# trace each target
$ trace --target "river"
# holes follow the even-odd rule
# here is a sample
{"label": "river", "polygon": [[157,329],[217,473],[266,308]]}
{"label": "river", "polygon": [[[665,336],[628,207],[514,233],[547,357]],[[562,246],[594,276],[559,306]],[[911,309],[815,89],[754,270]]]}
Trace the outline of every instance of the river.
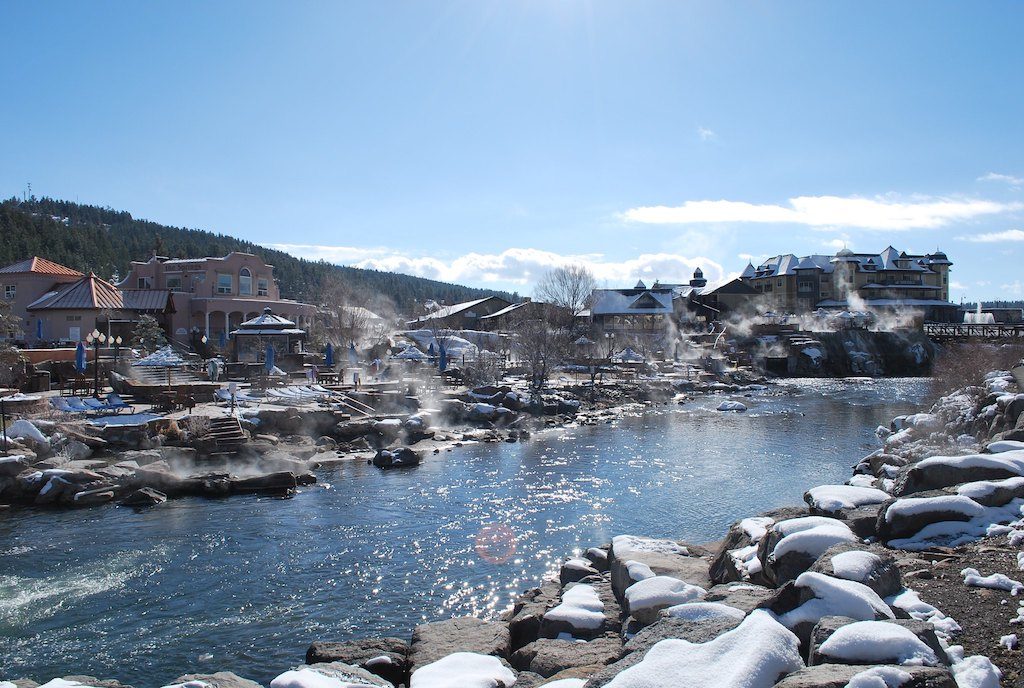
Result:
{"label": "river", "polygon": [[[667,405],[601,425],[544,431],[523,444],[473,444],[429,457],[416,469],[386,472],[355,462],[318,473],[319,482],[288,499],[238,497],[222,500],[182,499],[145,511],[112,506],[74,511],[14,510],[0,515],[0,679],[27,676],[40,681],[73,673],[115,678],[138,687],[163,685],[183,673],[229,670],[267,685],[273,676],[301,662],[309,642],[388,634],[408,639],[415,624],[460,615],[494,616],[574,549],[606,542],[615,534],[632,533],[702,542],[719,539],[733,520],[776,506],[799,503],[804,490],[817,484],[846,481],[852,464],[877,446],[873,428],[895,415],[915,411],[928,383],[922,379],[796,380],[750,396],[713,395],[682,405]],[[713,410],[725,398],[740,398],[751,407],[747,413],[724,413]],[[508,538],[477,552],[481,530]]]}

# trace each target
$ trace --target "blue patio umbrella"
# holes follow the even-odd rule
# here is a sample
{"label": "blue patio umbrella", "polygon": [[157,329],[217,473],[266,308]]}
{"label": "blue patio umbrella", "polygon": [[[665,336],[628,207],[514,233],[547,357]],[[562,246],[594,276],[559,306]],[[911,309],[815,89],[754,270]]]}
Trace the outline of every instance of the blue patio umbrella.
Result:
{"label": "blue patio umbrella", "polygon": [[350,364],[356,364],[358,361],[358,355],[353,341],[349,346],[348,351],[348,357]]}
{"label": "blue patio umbrella", "polygon": [[439,359],[439,371],[444,372],[447,367],[448,358],[446,349],[443,345],[439,345],[440,356]]}
{"label": "blue patio umbrella", "polygon": [[330,367],[334,367],[334,351],[332,343],[328,343],[326,347],[325,354],[325,359],[324,361],[326,366]]}
{"label": "blue patio umbrella", "polygon": [[428,356],[433,357],[436,355],[435,348],[433,343],[430,343],[428,347],[428,351],[427,352]]}
{"label": "blue patio umbrella", "polygon": [[268,345],[266,351],[265,365],[264,367],[269,374],[275,366],[275,353],[274,349],[272,345]]}
{"label": "blue patio umbrella", "polygon": [[87,367],[86,356],[86,348],[83,342],[79,341],[76,347],[75,362],[75,368],[80,373],[84,373]]}
{"label": "blue patio umbrella", "polygon": [[36,336],[37,340],[43,340],[43,324],[41,319],[37,319]]}

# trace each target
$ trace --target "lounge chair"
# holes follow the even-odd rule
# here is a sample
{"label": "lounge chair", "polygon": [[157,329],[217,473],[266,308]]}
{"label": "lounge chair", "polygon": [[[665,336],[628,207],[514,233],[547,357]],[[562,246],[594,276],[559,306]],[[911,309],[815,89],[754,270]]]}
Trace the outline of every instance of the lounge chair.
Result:
{"label": "lounge chair", "polygon": [[89,407],[90,411],[97,413],[101,413],[112,412],[113,410],[107,403],[91,397],[87,397],[82,399],[85,406]]}
{"label": "lounge chair", "polygon": [[[260,399],[238,390],[235,395],[234,401],[237,406],[247,406],[251,404],[260,404]],[[226,404],[232,403],[232,396],[229,390],[222,388],[215,391],[214,393],[217,400]]]}
{"label": "lounge chair", "polygon": [[93,408],[85,404],[81,398],[74,396],[66,397],[66,403],[73,412],[82,413],[90,413],[94,411]]}
{"label": "lounge chair", "polygon": [[134,414],[135,410],[133,406],[124,401],[119,394],[111,392],[107,397],[106,403],[108,407],[118,413],[123,410],[128,410],[130,414]]}
{"label": "lounge chair", "polygon": [[58,397],[51,397],[49,401],[52,408],[60,412],[72,414],[77,413],[83,412],[71,407],[65,398],[57,396]]}

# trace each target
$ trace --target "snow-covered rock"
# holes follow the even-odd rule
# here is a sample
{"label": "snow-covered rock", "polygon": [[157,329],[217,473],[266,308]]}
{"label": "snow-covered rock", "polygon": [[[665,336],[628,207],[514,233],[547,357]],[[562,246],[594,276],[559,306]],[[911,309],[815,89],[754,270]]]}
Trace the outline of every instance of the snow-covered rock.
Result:
{"label": "snow-covered rock", "polygon": [[699,599],[707,592],[704,588],[688,584],[676,578],[665,576],[655,576],[636,582],[624,592],[627,613],[640,623],[645,625],[655,622],[661,609]]}
{"label": "snow-covered rock", "polygon": [[899,624],[882,621],[859,621],[840,626],[814,650],[821,660],[814,663],[888,664],[937,666],[941,663],[937,653],[909,629]]}
{"label": "snow-covered rock", "polygon": [[415,670],[410,678],[410,688],[510,688],[516,681],[516,673],[500,661],[497,657],[473,653],[459,652],[447,656],[437,661]]}
{"label": "snow-covered rock", "polygon": [[561,597],[561,603],[544,613],[544,624],[556,624],[564,625],[569,634],[590,636],[594,635],[604,626],[605,616],[604,604],[594,586],[589,584],[578,583],[565,589]]}
{"label": "snow-covered rock", "polygon": [[748,407],[742,402],[731,400],[721,401],[716,410],[724,412],[741,412],[746,411]]}
{"label": "snow-covered rock", "polygon": [[607,688],[677,688],[681,686],[701,686],[705,688],[770,688],[783,676],[803,667],[797,638],[764,611],[758,610],[749,615],[740,626],[708,642],[699,644],[677,639],[668,639],[655,644],[638,663],[625,669],[607,684]]}
{"label": "snow-covered rock", "polygon": [[1024,498],[1024,476],[999,480],[986,480],[967,483],[957,486],[956,490],[957,494],[967,497],[984,506],[1002,506],[1016,498]]}
{"label": "snow-covered rock", "polygon": [[849,485],[823,485],[812,488],[805,493],[804,498],[808,505],[818,512],[823,513],[834,513],[846,509],[853,509],[863,506],[883,503],[891,499],[890,495],[884,491],[869,487],[857,487]]}
{"label": "snow-covered rock", "polygon": [[794,579],[809,568],[826,550],[834,545],[845,542],[856,542],[858,539],[847,524],[837,519],[815,516],[807,516],[778,522],[773,526],[768,535],[761,540],[758,551],[758,556],[764,567],[764,572],[768,580],[780,585]]}
{"label": "snow-covered rock", "polygon": [[612,587],[616,596],[621,599],[626,589],[642,577],[647,577],[648,572],[658,575],[667,575],[704,588],[710,587],[709,567],[708,562],[698,556],[692,556],[686,546],[671,540],[624,535],[613,537],[608,559]]}
{"label": "snow-covered rock", "polygon": [[683,619],[690,621],[702,621],[721,618],[742,620],[746,615],[744,611],[728,605],[717,602],[688,602],[669,607],[661,611],[661,616]]}
{"label": "snow-covered rock", "polygon": [[810,570],[845,580],[849,580],[866,585],[876,592],[879,596],[884,598],[898,593],[902,588],[900,572],[895,559],[889,551],[879,546],[856,543],[843,543],[828,549],[814,564]]}
{"label": "snow-covered rock", "polygon": [[886,540],[905,538],[913,535],[929,524],[951,521],[968,521],[985,513],[984,507],[965,496],[944,494],[935,496],[921,497],[905,497],[897,499],[886,506],[880,514],[878,525],[879,536]]}
{"label": "snow-covered rock", "polygon": [[270,682],[270,688],[392,688],[392,684],[377,676],[361,668],[337,662],[298,667],[280,674]]}
{"label": "snow-covered rock", "polygon": [[1024,450],[1012,450],[995,454],[971,454],[960,456],[934,456],[922,459],[908,468],[897,480],[893,488],[893,495],[903,496],[927,490],[944,488],[964,483],[982,480],[994,480],[1013,477],[1024,476]]}
{"label": "snow-covered rock", "polygon": [[879,620],[896,618],[894,614],[887,604],[868,586],[854,581],[844,580],[813,572],[806,572],[797,578],[793,585],[798,594],[797,603],[788,610],[776,609],[780,614],[779,621],[789,628],[794,629],[803,626],[799,634],[809,634],[810,626],[827,616],[842,616],[857,620]]}

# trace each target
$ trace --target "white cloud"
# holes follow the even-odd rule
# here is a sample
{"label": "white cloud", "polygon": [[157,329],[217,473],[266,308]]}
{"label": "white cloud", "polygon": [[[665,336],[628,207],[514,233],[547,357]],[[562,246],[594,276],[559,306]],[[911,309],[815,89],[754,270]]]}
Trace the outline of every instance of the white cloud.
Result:
{"label": "white cloud", "polygon": [[1018,297],[1024,296],[1024,284],[1019,280],[1015,280],[1014,282],[1001,285],[1003,295]]}
{"label": "white cloud", "polygon": [[978,243],[990,243],[1007,242],[1024,241],[1024,231],[1017,229],[1004,230],[1005,231],[956,237],[960,240],[968,241]]}
{"label": "white cloud", "polygon": [[745,253],[741,253],[736,256],[742,261],[752,263],[756,265],[759,265],[769,258],[768,254],[757,255]]}
{"label": "white cloud", "polygon": [[833,250],[837,251],[847,247],[849,242],[847,238],[836,238],[828,240],[822,242],[822,245]]}
{"label": "white cloud", "polygon": [[1013,187],[1018,187],[1024,185],[1024,178],[998,173],[990,172],[976,179],[979,181],[984,181],[1003,182]]}
{"label": "white cloud", "polygon": [[699,136],[702,141],[709,141],[716,140],[717,136],[716,132],[708,128],[702,127],[698,127],[697,132]]}
{"label": "white cloud", "polygon": [[700,266],[710,282],[720,282],[726,274],[721,265],[705,257],[690,257],[672,253],[651,253],[620,261],[609,260],[600,254],[563,255],[538,249],[512,248],[496,254],[470,253],[449,259],[432,256],[412,256],[396,251],[379,248],[364,249],[355,247],[291,244],[273,244],[269,246],[301,257],[378,270],[397,272],[455,283],[532,285],[547,271],[558,266],[582,264],[590,268],[598,282],[616,286],[631,286],[639,277],[649,282],[659,279],[664,282],[687,282],[696,268]]}
{"label": "white cloud", "polygon": [[631,222],[651,224],[752,223],[797,224],[818,228],[849,227],[883,230],[898,230],[941,227],[956,221],[1016,210],[1024,207],[1022,203],[1004,203],[979,199],[964,199],[929,197],[917,197],[903,201],[890,197],[865,198],[829,196],[800,196],[788,200],[788,205],[750,203],[741,201],[715,200],[686,201],[680,206],[653,206],[632,208],[621,214],[622,219]]}

